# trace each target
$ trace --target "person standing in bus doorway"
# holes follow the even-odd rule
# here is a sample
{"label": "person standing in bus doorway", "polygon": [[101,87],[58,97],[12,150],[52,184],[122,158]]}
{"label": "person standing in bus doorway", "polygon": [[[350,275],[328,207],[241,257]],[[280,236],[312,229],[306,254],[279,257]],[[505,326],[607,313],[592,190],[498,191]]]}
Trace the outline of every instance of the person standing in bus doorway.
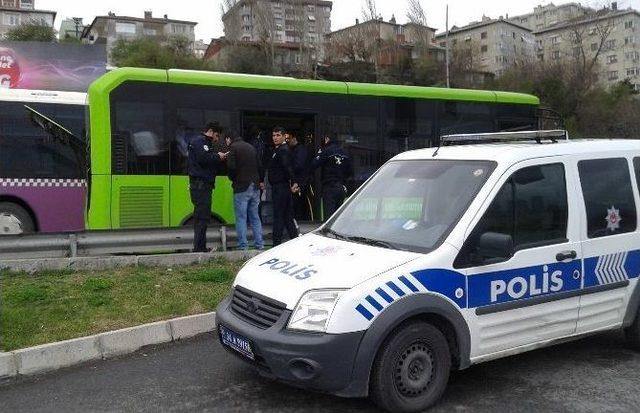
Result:
{"label": "person standing in bus doorway", "polygon": [[286,136],[287,143],[291,152],[294,177],[295,182],[299,185],[299,191],[293,195],[294,218],[305,221],[309,221],[309,210],[307,198],[307,181],[309,161],[309,152],[306,146],[298,140],[298,136],[296,130],[289,130]]}
{"label": "person standing in bus doorway", "polygon": [[214,188],[216,176],[222,168],[227,154],[222,152],[215,152],[214,147],[220,140],[223,129],[217,122],[209,122],[201,135],[190,142],[188,148],[188,171],[190,183],[189,187],[191,199],[194,206],[193,220],[194,224],[194,245],[193,252],[208,252],[206,245],[206,233],[211,217],[212,192]]}
{"label": "person standing in bus doorway", "polygon": [[295,175],[293,169],[293,164],[290,151],[285,141],[285,130],[281,127],[274,127],[272,137],[275,148],[271,159],[269,163],[267,174],[269,183],[272,189],[273,209],[273,240],[274,246],[279,245],[282,241],[283,232],[285,227],[291,240],[299,235],[298,229],[293,217],[293,203],[292,194],[299,191],[299,187],[295,180]]}
{"label": "person standing in bus doorway", "polygon": [[248,250],[247,233],[247,219],[253,231],[255,249],[260,250],[264,249],[262,227],[259,215],[260,191],[263,187],[264,173],[256,149],[250,144],[244,141],[237,133],[228,136],[229,146],[229,153],[227,159],[227,165],[228,175],[231,180],[234,193],[234,210],[239,250]]}
{"label": "person standing in bus doorway", "polygon": [[339,141],[326,136],[323,143],[324,148],[320,148],[311,165],[311,171],[321,167],[321,176],[324,220],[328,219],[342,204],[347,194],[347,190],[346,185],[347,181],[353,174],[352,162],[351,158],[342,147]]}

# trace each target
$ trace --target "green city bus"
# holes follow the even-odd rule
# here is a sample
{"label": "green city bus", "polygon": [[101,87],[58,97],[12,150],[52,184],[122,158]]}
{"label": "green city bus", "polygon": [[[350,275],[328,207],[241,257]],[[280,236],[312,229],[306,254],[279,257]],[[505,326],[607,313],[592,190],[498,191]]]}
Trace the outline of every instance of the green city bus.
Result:
{"label": "green city bus", "polygon": [[[314,152],[323,136],[338,136],[353,159],[354,177],[349,186],[354,190],[386,161],[398,153],[408,150],[436,146],[441,135],[455,133],[508,131],[537,129],[539,100],[533,96],[514,93],[327,81],[197,71],[120,68],[103,75],[90,86],[88,93],[90,128],[90,150],[87,229],[107,229],[181,226],[189,222],[192,212],[186,172],[186,135],[199,132],[208,121],[217,121],[228,130],[236,131],[246,137],[263,130],[266,142],[270,141],[268,132],[275,124],[295,129],[309,141],[309,146]],[[217,180],[213,200],[212,217],[222,223],[233,223],[232,189],[227,178],[221,175]],[[320,199],[313,199],[312,209],[320,216]]]}

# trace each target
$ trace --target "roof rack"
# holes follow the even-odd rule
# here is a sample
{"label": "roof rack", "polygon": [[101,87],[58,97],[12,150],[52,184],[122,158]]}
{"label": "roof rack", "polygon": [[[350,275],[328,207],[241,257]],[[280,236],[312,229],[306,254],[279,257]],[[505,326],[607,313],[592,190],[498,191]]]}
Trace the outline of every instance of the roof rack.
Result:
{"label": "roof rack", "polygon": [[556,144],[558,140],[569,140],[569,136],[567,130],[539,130],[537,131],[503,132],[489,133],[467,134],[446,135],[441,137],[441,145],[444,146],[459,144],[486,143],[500,143],[507,142],[534,141],[540,144],[544,141],[549,141]]}

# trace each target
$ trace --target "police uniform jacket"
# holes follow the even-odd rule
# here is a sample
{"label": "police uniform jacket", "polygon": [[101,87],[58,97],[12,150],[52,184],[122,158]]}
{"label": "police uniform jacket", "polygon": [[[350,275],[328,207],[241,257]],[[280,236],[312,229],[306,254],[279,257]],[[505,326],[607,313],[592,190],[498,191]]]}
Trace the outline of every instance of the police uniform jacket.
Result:
{"label": "police uniform jacket", "polygon": [[298,184],[302,185],[306,184],[308,172],[309,159],[308,158],[308,151],[307,147],[299,143],[297,145],[290,149],[292,156],[293,167],[294,175],[294,179]]}
{"label": "police uniform jacket", "polygon": [[322,184],[338,183],[343,184],[353,173],[351,157],[336,143],[329,143],[324,149],[320,149],[312,162],[312,169],[317,169],[318,167],[322,167]]}
{"label": "police uniform jacket", "polygon": [[284,184],[282,183],[290,184],[292,179],[294,181],[295,174],[293,168],[292,156],[287,144],[283,143],[275,149],[268,167],[268,180],[271,185]]}
{"label": "police uniform jacket", "polygon": [[215,178],[218,174],[219,170],[223,167],[223,163],[217,152],[215,151],[213,143],[206,136],[202,135],[190,141],[188,149],[188,173],[190,177],[212,183],[215,183]]}

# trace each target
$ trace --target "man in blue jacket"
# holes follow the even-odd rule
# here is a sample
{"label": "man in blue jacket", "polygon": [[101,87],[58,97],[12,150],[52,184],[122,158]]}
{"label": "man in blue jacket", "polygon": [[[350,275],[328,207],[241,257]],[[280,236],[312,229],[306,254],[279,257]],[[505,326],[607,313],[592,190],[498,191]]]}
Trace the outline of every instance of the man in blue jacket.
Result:
{"label": "man in blue jacket", "polygon": [[211,216],[212,193],[214,188],[216,175],[223,167],[227,154],[222,152],[215,152],[214,146],[218,146],[223,129],[217,122],[210,122],[200,136],[191,140],[188,146],[188,171],[190,182],[190,194],[194,209],[193,217],[194,225],[194,245],[193,252],[208,252],[206,245],[206,232]]}

